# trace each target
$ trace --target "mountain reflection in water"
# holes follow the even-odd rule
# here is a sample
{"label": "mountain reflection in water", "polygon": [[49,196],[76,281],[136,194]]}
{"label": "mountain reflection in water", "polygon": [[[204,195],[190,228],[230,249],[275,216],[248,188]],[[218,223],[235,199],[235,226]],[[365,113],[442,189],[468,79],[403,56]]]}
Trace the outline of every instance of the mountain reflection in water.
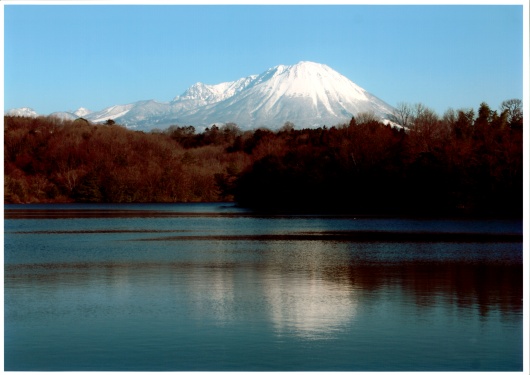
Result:
{"label": "mountain reflection in water", "polygon": [[[115,371],[246,370],[439,371],[461,371],[474,370],[521,371],[522,363],[523,270],[520,225],[507,222],[421,221],[309,217],[256,217],[249,214],[161,215],[99,216],[86,213],[77,218],[57,211],[50,217],[40,217],[38,212],[24,212],[5,220],[4,278],[5,370],[111,370]],[[449,239],[451,232],[460,234]]]}
{"label": "mountain reflection in water", "polygon": [[[135,278],[141,277],[143,282],[155,286],[160,279],[168,281],[169,285],[186,284],[199,315],[203,311],[218,317],[220,321],[235,319],[236,289],[241,289],[241,282],[254,293],[260,292],[278,328],[290,324],[290,320],[301,319],[292,325],[307,331],[311,330],[311,322],[303,320],[325,316],[330,329],[344,321],[346,316],[354,317],[356,306],[375,292],[396,287],[409,298],[418,309],[432,307],[441,300],[460,309],[478,308],[481,316],[486,316],[490,310],[499,310],[503,315],[518,314],[522,313],[523,272],[520,266],[513,264],[454,262],[435,263],[415,262],[383,265],[363,264],[350,260],[343,265],[317,267],[313,264],[303,271],[298,267],[286,266],[284,270],[276,264],[253,266],[221,263],[101,263],[5,265],[5,282],[20,287],[28,284],[47,290],[101,285],[117,293],[133,286]],[[317,331],[325,331],[325,326],[313,328]]]}

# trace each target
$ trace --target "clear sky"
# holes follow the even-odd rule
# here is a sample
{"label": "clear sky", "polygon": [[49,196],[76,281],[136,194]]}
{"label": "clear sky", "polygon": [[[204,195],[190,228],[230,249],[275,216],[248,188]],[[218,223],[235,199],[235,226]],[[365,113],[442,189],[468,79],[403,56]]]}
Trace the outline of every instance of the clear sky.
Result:
{"label": "clear sky", "polygon": [[477,108],[483,100],[496,110],[503,100],[523,97],[523,7],[519,5],[338,5],[139,5],[19,5],[9,3],[4,6],[4,106],[6,110],[19,107],[30,107],[42,114],[85,107],[92,110],[99,110],[114,104],[125,104],[147,99],[167,102],[196,82],[215,84],[259,73],[279,64],[291,65],[304,60],[326,64],[389,104],[421,102],[441,114],[448,108]]}

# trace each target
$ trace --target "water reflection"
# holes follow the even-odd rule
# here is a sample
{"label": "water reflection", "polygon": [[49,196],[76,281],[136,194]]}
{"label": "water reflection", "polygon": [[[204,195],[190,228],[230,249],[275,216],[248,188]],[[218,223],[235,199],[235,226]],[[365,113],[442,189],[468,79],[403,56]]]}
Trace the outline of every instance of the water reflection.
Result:
{"label": "water reflection", "polygon": [[500,311],[503,316],[522,315],[523,275],[522,267],[514,264],[503,264],[482,262],[478,263],[466,262],[408,262],[399,264],[379,265],[369,265],[353,263],[343,267],[334,269],[332,273],[328,275],[330,279],[337,279],[337,273],[348,278],[350,283],[366,293],[385,290],[391,286],[397,286],[408,296],[417,309],[427,309],[441,303],[447,306],[453,306],[461,310],[477,308],[481,316],[486,316],[492,311]]}
{"label": "water reflection", "polygon": [[[287,255],[272,251],[262,264],[234,264],[219,262],[118,263],[80,263],[13,265],[5,265],[6,296],[11,299],[10,290],[41,292],[54,295],[56,300],[75,292],[81,299],[96,293],[99,300],[109,304],[137,296],[139,289],[162,295],[169,293],[191,305],[195,314],[226,322],[240,317],[242,307],[253,304],[267,310],[278,332],[283,334],[290,329],[305,337],[325,336],[324,332],[334,332],[343,325],[350,323],[359,305],[369,303],[377,295],[384,295],[389,290],[400,290],[418,310],[432,308],[440,304],[461,310],[476,309],[481,316],[486,317],[492,312],[499,312],[505,317],[522,315],[523,273],[520,265],[491,262],[406,262],[395,264],[365,264],[355,259],[346,259],[338,263],[331,262],[333,252],[328,258],[299,257],[296,252],[289,254],[297,262],[286,263]],[[334,260],[345,254],[337,251]],[[10,306],[6,302],[6,311]]]}
{"label": "water reflection", "polygon": [[[168,370],[394,370],[517,370],[522,368],[522,244],[514,237],[481,238],[466,236],[464,241],[433,241],[434,236],[416,236],[397,239],[395,235],[379,237],[376,223],[369,223],[367,232],[329,232],[338,224],[353,229],[354,224],[345,219],[318,222],[307,220],[229,218],[189,218],[168,220],[136,218],[126,221],[92,219],[66,220],[8,220],[4,253],[4,300],[6,369],[33,370],[123,369]],[[472,362],[482,367],[469,367]]]}
{"label": "water reflection", "polygon": [[205,267],[195,267],[191,268],[186,288],[189,288],[191,294],[190,299],[194,313],[197,317],[202,318],[206,317],[210,319],[214,318],[216,323],[222,325],[235,319],[235,309],[234,282],[234,270],[230,267],[221,267],[214,265],[205,265]]}

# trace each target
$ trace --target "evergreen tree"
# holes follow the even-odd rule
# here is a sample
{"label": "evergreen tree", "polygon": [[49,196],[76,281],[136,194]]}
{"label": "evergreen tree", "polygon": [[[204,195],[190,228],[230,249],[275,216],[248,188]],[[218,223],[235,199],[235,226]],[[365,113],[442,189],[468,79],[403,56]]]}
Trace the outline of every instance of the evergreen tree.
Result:
{"label": "evergreen tree", "polygon": [[82,179],[80,183],[77,187],[74,192],[74,197],[77,201],[82,202],[87,202],[94,203],[101,202],[103,197],[100,188],[98,179],[95,173],[89,173]]}

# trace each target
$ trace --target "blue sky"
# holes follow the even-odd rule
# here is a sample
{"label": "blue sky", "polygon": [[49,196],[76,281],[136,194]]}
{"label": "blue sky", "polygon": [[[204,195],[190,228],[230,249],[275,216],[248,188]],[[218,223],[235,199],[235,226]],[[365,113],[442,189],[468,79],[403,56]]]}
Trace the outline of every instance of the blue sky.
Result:
{"label": "blue sky", "polygon": [[115,104],[124,104],[146,99],[169,101],[197,81],[214,84],[262,72],[279,64],[292,64],[306,60],[326,64],[389,104],[421,102],[441,114],[448,108],[477,108],[483,100],[496,110],[503,100],[523,97],[523,8],[519,5],[428,6],[424,5],[278,5],[199,5],[24,5],[6,4],[4,8],[4,109],[28,106],[42,114],[85,107],[96,111]]}

